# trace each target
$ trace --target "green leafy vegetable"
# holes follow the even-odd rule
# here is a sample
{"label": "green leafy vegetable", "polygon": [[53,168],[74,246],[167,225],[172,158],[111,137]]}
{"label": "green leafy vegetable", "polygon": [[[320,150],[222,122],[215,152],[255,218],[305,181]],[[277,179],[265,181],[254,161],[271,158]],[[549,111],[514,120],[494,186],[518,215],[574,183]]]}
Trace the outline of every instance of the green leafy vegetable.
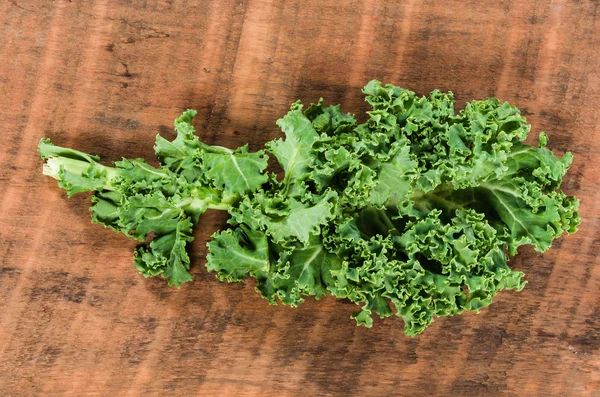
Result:
{"label": "green leafy vegetable", "polygon": [[[221,280],[242,281],[248,276],[257,279],[256,290],[272,304],[279,302],[296,306],[307,296],[321,297],[330,294],[362,306],[354,316],[357,322],[371,327],[373,314],[385,317],[395,314],[403,318],[405,334],[413,336],[423,331],[437,316],[454,315],[465,310],[478,311],[491,303],[494,295],[503,289],[521,290],[524,286],[523,273],[511,269],[507,263],[521,245],[530,245],[542,253],[563,233],[574,233],[580,221],[577,212],[579,201],[558,190],[573,157],[569,152],[559,159],[545,147],[548,137],[541,133],[538,148],[523,143],[531,127],[516,108],[493,98],[469,103],[456,115],[452,94],[435,91],[425,98],[405,89],[372,81],[362,90],[372,108],[365,123],[359,124],[353,115],[342,113],[339,106],[324,107],[322,100],[304,110],[300,101],[293,104],[289,113],[277,122],[286,137],[266,143],[266,151],[250,152],[246,146],[233,150],[200,142],[191,123],[196,111],[188,110],[175,120],[176,137],[172,142],[158,135],[154,149],[162,166],[156,168],[139,159],[117,161],[112,168],[99,163],[99,158],[71,149],[58,147],[42,138],[38,151],[46,161],[43,173],[56,178],[69,195],[92,191],[92,220],[141,241],[152,240],[135,251],[135,267],[145,276],[163,276],[175,287],[192,279],[186,245],[192,241],[192,229],[207,208],[230,212],[230,227],[214,234],[210,242],[207,267]],[[272,155],[283,169],[280,176],[266,171],[268,155]]]}

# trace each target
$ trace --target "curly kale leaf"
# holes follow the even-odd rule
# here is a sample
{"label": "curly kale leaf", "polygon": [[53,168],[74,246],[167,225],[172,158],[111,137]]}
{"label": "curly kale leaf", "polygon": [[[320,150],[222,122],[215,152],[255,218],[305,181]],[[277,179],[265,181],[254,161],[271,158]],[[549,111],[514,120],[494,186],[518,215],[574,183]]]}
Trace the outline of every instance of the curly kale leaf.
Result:
{"label": "curly kale leaf", "polygon": [[[354,115],[341,112],[340,106],[325,106],[322,99],[304,110],[299,100],[277,124],[285,136],[267,143],[264,151],[249,152],[247,145],[233,149],[201,143],[191,123],[197,112],[188,110],[175,120],[176,137],[171,141],[157,135],[155,149],[160,164],[157,168],[140,159],[117,161],[113,167],[100,164],[98,157],[54,145],[43,139],[38,148],[45,161],[44,174],[54,177],[69,196],[82,192],[92,192],[92,220],[140,241],[151,240],[137,248],[133,263],[144,276],[160,275],[176,286],[192,279],[186,245],[193,240],[193,228],[207,209],[228,210],[230,227],[214,234],[208,245],[207,266],[221,281],[238,282],[253,277],[258,292],[270,303],[297,306],[308,296],[319,298],[329,294],[361,306],[353,316],[359,325],[372,326],[373,315],[402,317],[406,335],[415,336],[424,330],[436,317],[454,315],[467,310],[476,312],[490,305],[499,290],[521,290],[525,285],[524,274],[509,267],[509,260],[523,244],[543,252],[563,233],[575,233],[580,222],[577,199],[559,190],[573,157],[569,152],[558,158],[547,148],[548,136],[542,133],[537,148],[523,143],[531,128],[517,108],[493,98],[467,103],[463,110],[455,112],[453,94],[434,91],[424,98],[409,90],[373,80],[362,89],[371,108],[364,123],[358,123]],[[278,162],[282,172],[278,175],[266,173],[269,154]]]}

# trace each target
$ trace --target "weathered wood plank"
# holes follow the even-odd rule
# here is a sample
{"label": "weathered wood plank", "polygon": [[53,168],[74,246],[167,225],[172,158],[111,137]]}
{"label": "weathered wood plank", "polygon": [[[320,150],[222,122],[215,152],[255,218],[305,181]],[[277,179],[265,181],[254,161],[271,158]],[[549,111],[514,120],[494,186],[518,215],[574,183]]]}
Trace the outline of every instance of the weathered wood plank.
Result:
{"label": "weathered wood plank", "polygon": [[[8,396],[220,395],[265,396],[337,395],[600,396],[600,199],[600,172],[597,160],[600,153],[600,32],[597,1],[404,1],[183,1],[173,0],[67,1],[13,0],[0,3],[0,124],[3,128],[0,166],[0,394]],[[366,109],[359,88],[373,77],[425,93],[435,88],[454,91],[459,106],[472,99],[497,96],[522,108],[535,132],[547,131],[553,150],[575,152],[575,161],[563,187],[582,199],[580,233],[561,240],[543,256],[525,248],[512,265],[527,273],[528,287],[521,293],[500,293],[494,305],[480,313],[437,320],[425,333],[412,340],[402,335],[400,319],[378,320],[373,329],[357,328],[348,317],[356,308],[331,298],[307,302],[299,308],[271,307],[254,292],[251,284],[223,285],[204,269],[205,244],[212,232],[225,224],[222,214],[206,213],[195,235],[192,259],[195,281],[176,291],[162,281],[141,278],[132,265],[133,242],[89,222],[87,195],[68,200],[50,179],[42,177],[36,147],[40,137],[101,155],[106,162],[126,156],[152,158],[155,133],[170,134],[172,119],[188,106],[200,111],[195,123],[205,141],[232,147],[248,142],[253,149],[280,134],[275,122],[296,98],[308,102],[323,97],[358,115]]]}

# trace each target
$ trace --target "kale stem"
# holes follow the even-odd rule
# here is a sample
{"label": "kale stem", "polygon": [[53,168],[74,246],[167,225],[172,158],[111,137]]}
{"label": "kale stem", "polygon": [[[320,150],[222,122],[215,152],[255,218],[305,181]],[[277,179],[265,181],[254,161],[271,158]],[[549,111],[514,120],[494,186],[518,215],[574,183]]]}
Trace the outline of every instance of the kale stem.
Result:
{"label": "kale stem", "polygon": [[[57,157],[49,157],[43,167],[43,174],[61,181],[61,173],[68,173],[82,176],[93,167],[95,178],[103,178],[103,184],[100,190],[107,191],[114,191],[115,187],[113,183],[120,175],[118,168],[106,166],[96,162],[91,163],[87,161],[80,160],[61,156]],[[220,210],[228,210],[240,197],[232,195],[225,195],[215,189],[209,188],[193,191],[191,196],[178,204],[178,207],[205,208]]]}

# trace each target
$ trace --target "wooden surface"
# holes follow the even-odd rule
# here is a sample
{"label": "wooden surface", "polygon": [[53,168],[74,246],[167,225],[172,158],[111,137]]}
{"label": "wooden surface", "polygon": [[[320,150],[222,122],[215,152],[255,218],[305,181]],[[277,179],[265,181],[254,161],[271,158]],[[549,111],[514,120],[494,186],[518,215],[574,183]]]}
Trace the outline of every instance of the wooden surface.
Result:
{"label": "wooden surface", "polygon": [[[600,26],[599,1],[377,1],[291,0],[287,1],[75,0],[5,0],[0,3],[0,328],[0,396],[600,396],[600,171]],[[436,88],[453,91],[461,108],[466,100],[495,96],[521,107],[536,133],[544,129],[550,136],[550,147],[558,153],[571,149],[576,159],[563,185],[566,192],[582,198],[580,233],[560,240],[544,256],[524,248],[511,266],[527,273],[528,286],[522,293],[504,292],[482,313],[439,319],[422,335],[412,339],[403,336],[401,318],[377,320],[373,329],[357,328],[349,317],[356,307],[330,298],[317,302],[309,300],[298,309],[270,306],[254,292],[252,284],[222,284],[204,268],[205,243],[212,231],[224,226],[225,217],[214,212],[203,217],[191,254],[195,281],[176,290],[162,281],[139,277],[132,264],[134,242],[90,222],[89,196],[81,195],[68,200],[53,180],[42,176],[35,145],[43,135],[59,144],[98,154],[107,162],[125,156],[153,159],[153,138],[158,132],[171,136],[173,119],[188,106],[200,111],[195,123],[205,141],[232,147],[248,142],[253,150],[281,133],[274,123],[294,100],[315,101],[321,96],[358,115],[366,109],[359,89],[373,77],[424,93]]]}

